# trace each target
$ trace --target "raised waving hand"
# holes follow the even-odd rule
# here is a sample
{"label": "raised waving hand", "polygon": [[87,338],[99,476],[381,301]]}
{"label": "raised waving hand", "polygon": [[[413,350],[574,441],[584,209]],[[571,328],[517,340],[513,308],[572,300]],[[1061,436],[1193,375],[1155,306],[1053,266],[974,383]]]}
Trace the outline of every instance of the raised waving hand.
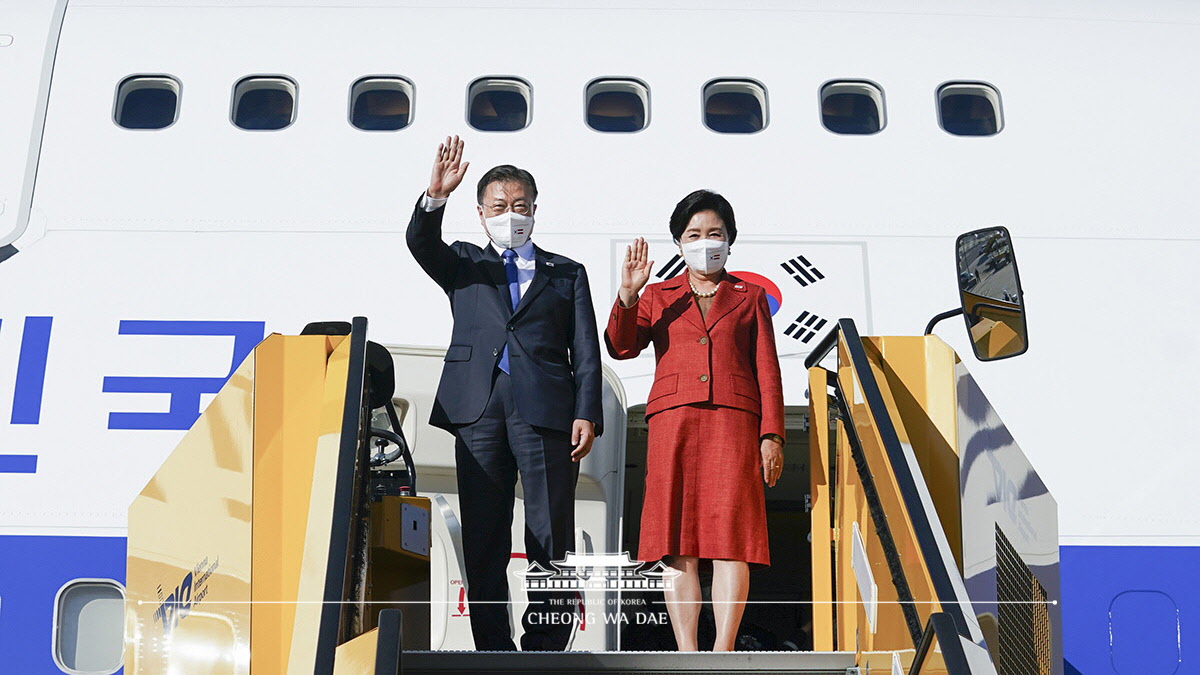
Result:
{"label": "raised waving hand", "polygon": [[648,245],[643,238],[639,237],[627,248],[622,265],[622,278],[619,293],[621,304],[626,307],[632,306],[637,300],[640,292],[648,281],[654,261],[648,259]]}
{"label": "raised waving hand", "polygon": [[469,166],[469,162],[461,162],[464,145],[464,141],[455,136],[446,138],[445,142],[439,144],[432,170],[430,183],[427,192],[430,198],[441,199],[447,198],[461,183]]}

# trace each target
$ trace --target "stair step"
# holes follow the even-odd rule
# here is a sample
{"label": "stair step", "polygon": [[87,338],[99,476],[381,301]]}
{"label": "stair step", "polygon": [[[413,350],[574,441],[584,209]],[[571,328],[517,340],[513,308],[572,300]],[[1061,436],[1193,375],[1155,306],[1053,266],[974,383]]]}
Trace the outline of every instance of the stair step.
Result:
{"label": "stair step", "polygon": [[620,652],[527,652],[415,651],[402,654],[402,670],[405,675],[465,674],[542,675],[546,673],[570,673],[574,675],[622,675],[626,673],[641,675],[680,675],[688,673],[719,674],[766,673],[805,675],[844,675],[855,665],[853,652]]}

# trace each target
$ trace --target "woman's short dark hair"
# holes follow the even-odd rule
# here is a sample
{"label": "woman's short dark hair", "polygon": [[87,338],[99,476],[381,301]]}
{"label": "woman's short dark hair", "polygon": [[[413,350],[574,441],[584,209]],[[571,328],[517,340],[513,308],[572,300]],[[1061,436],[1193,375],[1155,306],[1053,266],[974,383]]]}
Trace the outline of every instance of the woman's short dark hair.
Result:
{"label": "woman's short dark hair", "polygon": [[537,194],[536,182],[530,172],[511,165],[499,165],[486,172],[480,179],[477,185],[477,203],[482,204],[483,197],[487,186],[494,182],[518,182],[524,184],[531,194],[531,199],[536,200]]}
{"label": "woman's short dark hair", "polygon": [[669,225],[670,232],[674,240],[679,241],[688,224],[695,214],[705,211],[714,211],[724,223],[729,243],[732,244],[736,240],[737,230],[733,209],[729,202],[719,194],[708,190],[700,189],[686,196],[677,204],[670,218]]}

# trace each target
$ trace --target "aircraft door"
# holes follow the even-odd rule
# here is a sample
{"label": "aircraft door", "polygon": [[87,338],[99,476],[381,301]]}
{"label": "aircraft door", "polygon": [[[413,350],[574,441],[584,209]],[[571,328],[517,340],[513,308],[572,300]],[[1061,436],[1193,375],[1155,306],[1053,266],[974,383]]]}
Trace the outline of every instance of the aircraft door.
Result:
{"label": "aircraft door", "polygon": [[[435,650],[473,650],[462,550],[463,528],[455,468],[454,436],[428,424],[445,352],[444,348],[390,347],[396,374],[395,403],[403,418],[401,424],[411,449],[418,477],[419,494],[432,500],[430,568],[430,647]],[[625,431],[626,420],[624,392],[618,377],[605,366],[603,376],[604,431],[580,465],[575,504],[576,537],[574,553],[616,553],[620,551],[620,519],[624,473]],[[595,651],[616,649],[616,624],[607,617],[616,615],[616,595],[601,588],[579,588],[584,602],[572,620],[576,626],[569,649]],[[524,549],[523,493],[518,480],[512,527],[512,552],[509,565],[510,622],[519,645],[522,616],[526,607],[525,577],[521,575],[529,568]],[[571,577],[571,570],[555,569],[555,573]]]}

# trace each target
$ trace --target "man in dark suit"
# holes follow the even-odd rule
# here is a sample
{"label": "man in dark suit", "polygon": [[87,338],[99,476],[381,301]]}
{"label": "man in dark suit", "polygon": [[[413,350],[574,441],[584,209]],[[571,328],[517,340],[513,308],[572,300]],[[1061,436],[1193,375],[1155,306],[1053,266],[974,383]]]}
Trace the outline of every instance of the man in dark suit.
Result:
{"label": "man in dark suit", "polygon": [[[430,422],[454,434],[470,618],[477,650],[515,650],[509,620],[507,567],[511,553],[511,528],[517,474],[521,476],[525,508],[525,539],[527,559],[547,569],[574,547],[574,500],[578,466],[602,428],[600,355],[597,328],[585,268],[577,262],[534,246],[530,240],[537,190],[532,174],[508,165],[493,168],[482,177],[477,186],[478,214],[491,243],[483,247],[465,242],[444,243],[441,232],[445,201],[462,180],[470,163],[461,162],[464,143],[455,136],[439,146],[428,189],[418,202],[407,230],[407,243],[417,262],[448,295],[453,315],[452,335]],[[523,618],[523,650],[564,650],[574,626],[562,616],[575,613],[574,593],[530,591],[530,605]]]}

